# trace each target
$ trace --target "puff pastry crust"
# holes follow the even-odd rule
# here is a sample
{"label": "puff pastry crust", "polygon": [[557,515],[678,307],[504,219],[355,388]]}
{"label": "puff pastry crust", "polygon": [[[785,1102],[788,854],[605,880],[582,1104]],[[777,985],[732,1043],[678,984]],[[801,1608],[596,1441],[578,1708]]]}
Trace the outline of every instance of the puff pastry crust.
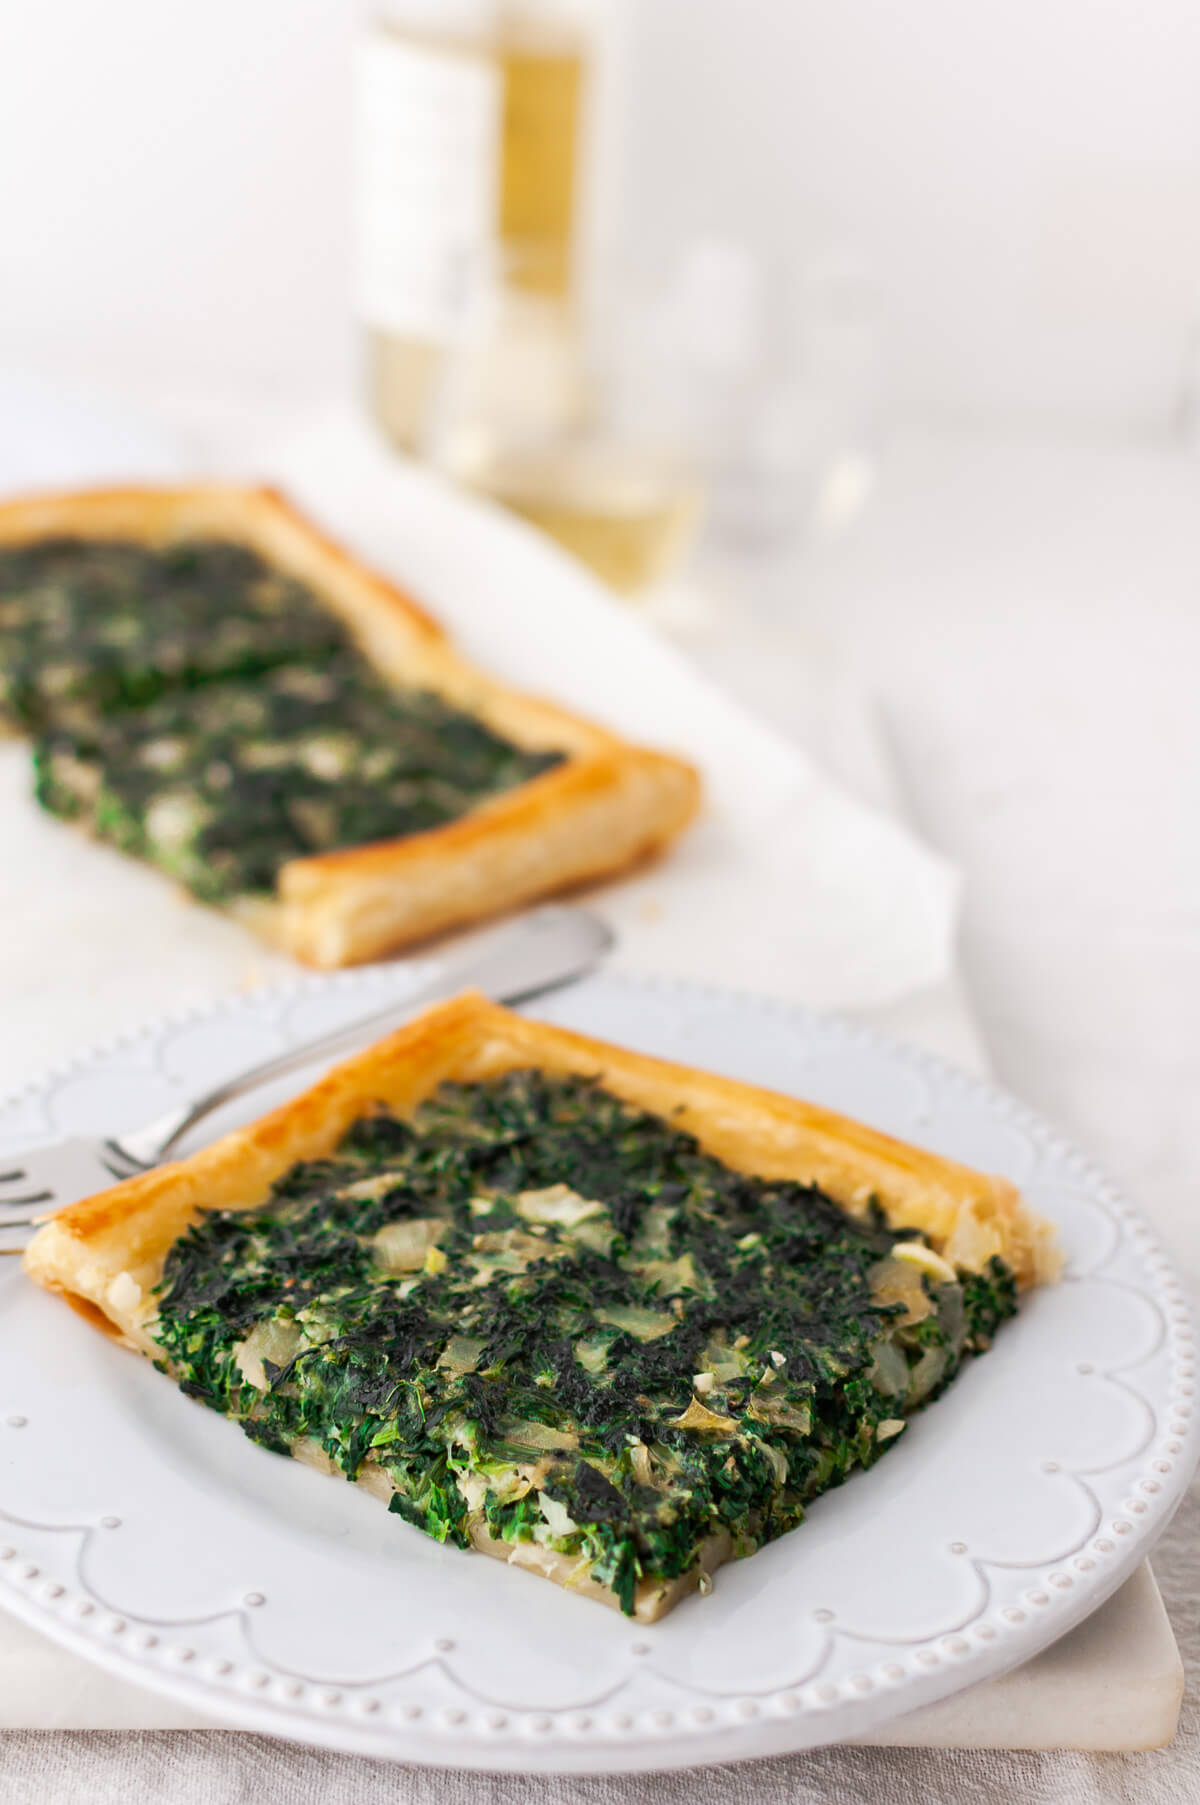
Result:
{"label": "puff pastry crust", "polygon": [[[854,1215],[877,1203],[892,1226],[919,1229],[942,1256],[961,1268],[978,1272],[997,1254],[1009,1264],[1023,1288],[1056,1277],[1060,1265],[1055,1230],[1026,1205],[1013,1185],[911,1146],[821,1107],[692,1068],[658,1060],[514,1014],[470,992],[429,1009],[383,1041],[340,1065],[300,1096],[178,1163],[143,1174],[63,1210],[39,1228],[24,1258],[28,1274],[128,1346],[153,1357],[154,1293],[173,1243],[208,1209],[257,1208],[292,1165],[331,1154],[354,1121],[376,1103],[407,1116],[445,1081],[468,1083],[523,1069],[591,1077],[627,1103],[678,1124],[728,1166],[758,1177],[812,1182]],[[545,1548],[492,1542],[483,1528],[473,1539],[482,1552],[533,1567],[553,1579],[565,1579],[561,1559]],[[680,1588],[643,1584],[635,1614],[648,1621],[672,1607]],[[729,1556],[729,1539],[715,1538],[701,1559],[709,1571]],[[605,1588],[593,1585],[592,1594],[613,1602]]]}
{"label": "puff pastry crust", "polygon": [[443,827],[398,839],[290,861],[280,868],[273,898],[239,900],[230,911],[274,944],[306,963],[326,969],[356,963],[564,888],[608,877],[657,852],[688,824],[698,808],[700,788],[695,768],[678,758],[636,746],[554,705],[514,691],[463,660],[438,624],[402,591],[336,546],[273,489],[212,485],[173,489],[132,488],[53,495],[0,505],[0,545],[19,545],[58,535],[131,540],[157,547],[188,538],[218,537],[241,543],[305,585],[345,623],[375,668],[398,683],[432,690],[525,750],[562,750],[564,762]]}

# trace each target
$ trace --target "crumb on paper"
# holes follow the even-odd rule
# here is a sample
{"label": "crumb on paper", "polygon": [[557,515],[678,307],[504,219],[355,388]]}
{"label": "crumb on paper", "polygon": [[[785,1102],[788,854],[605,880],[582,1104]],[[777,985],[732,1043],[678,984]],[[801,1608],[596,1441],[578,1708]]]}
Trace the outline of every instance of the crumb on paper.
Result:
{"label": "crumb on paper", "polygon": [[664,913],[663,903],[654,898],[647,898],[639,905],[639,917],[646,922],[654,922],[660,920]]}

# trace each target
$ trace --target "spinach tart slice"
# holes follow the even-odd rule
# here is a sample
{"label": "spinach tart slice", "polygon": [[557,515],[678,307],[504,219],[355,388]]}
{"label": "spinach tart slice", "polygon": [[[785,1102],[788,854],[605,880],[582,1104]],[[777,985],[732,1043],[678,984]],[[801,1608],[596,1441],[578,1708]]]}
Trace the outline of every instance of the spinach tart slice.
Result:
{"label": "spinach tart slice", "polygon": [[34,738],[37,800],[48,810],[163,871],[200,899],[230,912],[299,959],[324,968],[350,964],[582,881],[607,877],[665,846],[693,817],[700,789],[694,768],[675,757],[633,746],[555,706],[514,692],[461,659],[440,628],[400,591],[337,548],[271,490],[213,486],[65,494],[0,506],[0,726]]}
{"label": "spinach tart slice", "polygon": [[1015,1311],[1020,1289],[1056,1274],[1055,1235],[1004,1180],[988,1178],[809,1104],[528,1021],[470,993],[428,1011],[285,1106],[177,1164],[139,1176],[65,1210],[41,1226],[26,1255],[27,1271],[267,1447],[357,1482],[427,1534],[526,1568],[650,1622],[725,1562],[799,1525],[810,1500],[893,1447],[912,1412],[937,1394]]}

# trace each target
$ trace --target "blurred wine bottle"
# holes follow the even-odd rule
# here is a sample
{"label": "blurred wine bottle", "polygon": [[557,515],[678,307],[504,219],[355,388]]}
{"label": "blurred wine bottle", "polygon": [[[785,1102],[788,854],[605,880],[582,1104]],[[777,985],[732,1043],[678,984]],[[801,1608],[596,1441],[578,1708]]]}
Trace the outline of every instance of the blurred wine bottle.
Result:
{"label": "blurred wine bottle", "polygon": [[[677,433],[653,412],[646,356],[631,355],[640,311],[627,284],[613,281],[611,194],[616,173],[622,0],[379,0],[361,46],[358,103],[359,311],[365,329],[369,402],[375,418],[397,448],[428,461],[538,526],[623,592],[643,588],[669,568],[689,539],[699,506],[695,481],[680,456]],[[652,361],[662,371],[674,363],[661,346]]]}
{"label": "blurred wine bottle", "polygon": [[461,414],[459,359],[465,346],[494,336],[497,310],[528,367],[531,347],[542,346],[533,405],[548,428],[571,414],[571,318],[579,272],[584,115],[595,36],[594,6],[586,0],[378,0],[360,48],[357,119],[358,303],[365,332],[368,391],[374,416],[398,448],[443,459],[448,414]]}

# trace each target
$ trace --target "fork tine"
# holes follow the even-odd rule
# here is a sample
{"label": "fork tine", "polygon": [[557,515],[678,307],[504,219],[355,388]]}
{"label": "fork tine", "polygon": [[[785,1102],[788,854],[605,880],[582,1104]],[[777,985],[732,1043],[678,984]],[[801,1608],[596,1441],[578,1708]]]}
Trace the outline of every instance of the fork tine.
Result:
{"label": "fork tine", "polygon": [[[0,1155],[0,1236],[10,1229],[34,1227],[55,1210],[148,1170],[151,1164],[124,1147],[119,1139],[69,1138],[41,1147],[10,1151]],[[26,1213],[22,1218],[10,1213],[20,1210]],[[0,1253],[13,1250],[0,1248]]]}
{"label": "fork tine", "polygon": [[103,1143],[104,1155],[101,1162],[112,1175],[121,1180],[151,1169],[151,1163],[138,1159],[130,1153],[117,1140],[109,1139]]}

